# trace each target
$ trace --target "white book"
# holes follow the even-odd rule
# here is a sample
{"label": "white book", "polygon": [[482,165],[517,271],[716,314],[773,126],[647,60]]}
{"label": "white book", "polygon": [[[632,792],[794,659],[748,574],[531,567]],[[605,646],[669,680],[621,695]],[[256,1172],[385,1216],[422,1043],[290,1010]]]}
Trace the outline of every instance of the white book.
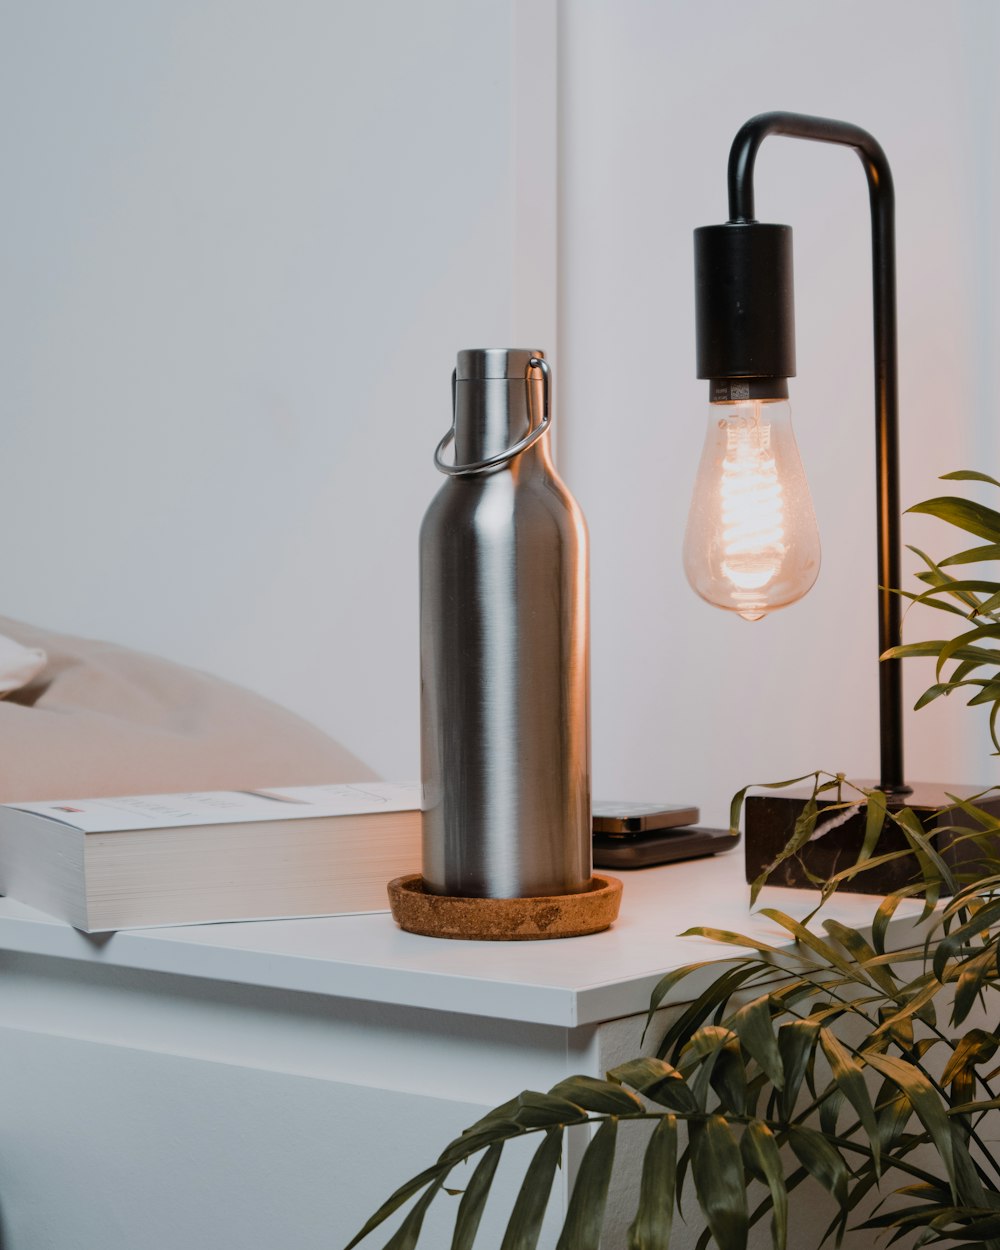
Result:
{"label": "white book", "polygon": [[0,892],[92,933],[126,928],[331,915],[388,910],[386,884],[391,878],[421,870],[420,786],[374,783],[70,800],[0,805]]}

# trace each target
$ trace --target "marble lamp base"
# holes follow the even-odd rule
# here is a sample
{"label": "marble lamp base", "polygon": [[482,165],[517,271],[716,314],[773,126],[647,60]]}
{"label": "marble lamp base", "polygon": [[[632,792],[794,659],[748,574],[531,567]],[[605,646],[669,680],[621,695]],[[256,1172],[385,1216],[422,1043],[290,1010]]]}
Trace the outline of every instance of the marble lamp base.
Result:
{"label": "marble lamp base", "polygon": [[[961,826],[964,833],[979,827],[956,806],[942,813],[952,802],[949,795],[968,800],[988,789],[937,783],[915,783],[911,794],[890,797],[889,807],[910,807],[950,868],[963,875],[974,872],[979,853],[974,843],[958,833],[945,831],[951,826]],[[866,810],[863,803],[851,818],[805,844],[798,853],[778,864],[767,884],[797,888],[816,888],[814,877],[824,881],[856,863],[865,835]],[[794,825],[812,791],[789,790],[748,796],[745,809],[746,880],[752,883],[778,856],[792,836]],[[913,855],[906,855],[863,871],[839,885],[841,891],[885,895],[919,878],[919,868]],[[873,856],[908,849],[908,842],[895,824],[887,819]],[[1000,796],[993,794],[975,802],[975,806],[1000,817]],[[816,833],[824,824],[823,808],[837,801],[832,792],[818,799],[820,813]],[[865,788],[875,789],[875,782],[860,782]],[[849,799],[853,791],[844,786],[844,799]]]}

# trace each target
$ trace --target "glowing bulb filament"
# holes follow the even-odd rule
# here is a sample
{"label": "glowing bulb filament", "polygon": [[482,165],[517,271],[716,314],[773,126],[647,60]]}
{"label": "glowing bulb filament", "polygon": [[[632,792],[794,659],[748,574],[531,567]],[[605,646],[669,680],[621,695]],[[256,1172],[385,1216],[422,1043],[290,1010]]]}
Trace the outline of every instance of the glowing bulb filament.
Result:
{"label": "glowing bulb filament", "polygon": [[[727,445],[719,489],[721,501],[723,573],[738,591],[760,591],[778,574],[785,554],[783,492],[774,458],[770,451],[771,426],[760,422],[759,412],[752,416],[727,422]],[[749,597],[744,610],[756,615],[756,604]]]}
{"label": "glowing bulb filament", "polygon": [[685,567],[692,586],[709,602],[736,612],[747,619],[756,619],[801,597],[815,581],[819,566],[819,543],[809,493],[795,443],[786,402],[748,400],[714,405],[685,536]]}

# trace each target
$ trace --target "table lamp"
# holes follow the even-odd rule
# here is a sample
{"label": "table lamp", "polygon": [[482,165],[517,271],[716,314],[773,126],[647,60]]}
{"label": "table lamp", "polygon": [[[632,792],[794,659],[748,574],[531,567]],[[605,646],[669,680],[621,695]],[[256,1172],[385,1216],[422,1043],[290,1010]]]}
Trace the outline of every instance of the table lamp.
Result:
{"label": "table lamp", "polygon": [[[757,151],[766,136],[779,135],[847,146],[859,154],[868,182],[872,231],[878,581],[878,656],[900,642],[900,566],[894,188],[886,153],[870,133],[846,122],[787,112],[768,112],[750,119],[738,132],[731,147],[728,169],[729,221],[694,230],[697,376],[709,382],[710,413],[707,436],[695,486],[684,543],[684,570],[693,589],[706,601],[752,621],[798,600],[814,585],[819,568],[819,539],[808,487],[792,431],[788,402],[788,378],[795,375],[791,228],[755,220],[753,176]],[[880,775],[873,787],[885,792],[889,803],[907,803],[933,824],[931,813],[949,802],[942,786],[908,785],[904,776],[901,661],[893,658],[879,663]],[[746,809],[747,880],[754,881],[776,858],[791,835],[804,798],[782,794],[750,797]],[[863,813],[809,847],[809,872],[794,858],[782,862],[775,884],[806,885],[849,865],[864,839]],[[898,887],[911,869],[899,861],[856,877],[844,888],[881,893]],[[887,825],[885,851],[906,846],[894,826]],[[970,788],[946,787],[951,793],[972,794]]]}

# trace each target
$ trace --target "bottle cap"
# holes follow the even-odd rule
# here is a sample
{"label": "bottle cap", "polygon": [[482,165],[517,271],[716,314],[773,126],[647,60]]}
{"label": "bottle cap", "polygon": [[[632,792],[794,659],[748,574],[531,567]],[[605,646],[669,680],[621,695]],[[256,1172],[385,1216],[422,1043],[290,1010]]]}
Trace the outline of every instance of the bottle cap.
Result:
{"label": "bottle cap", "polygon": [[488,349],[468,349],[458,352],[456,377],[457,381],[510,378],[524,381],[529,362],[533,358],[544,358],[544,352],[539,350],[504,348]]}

